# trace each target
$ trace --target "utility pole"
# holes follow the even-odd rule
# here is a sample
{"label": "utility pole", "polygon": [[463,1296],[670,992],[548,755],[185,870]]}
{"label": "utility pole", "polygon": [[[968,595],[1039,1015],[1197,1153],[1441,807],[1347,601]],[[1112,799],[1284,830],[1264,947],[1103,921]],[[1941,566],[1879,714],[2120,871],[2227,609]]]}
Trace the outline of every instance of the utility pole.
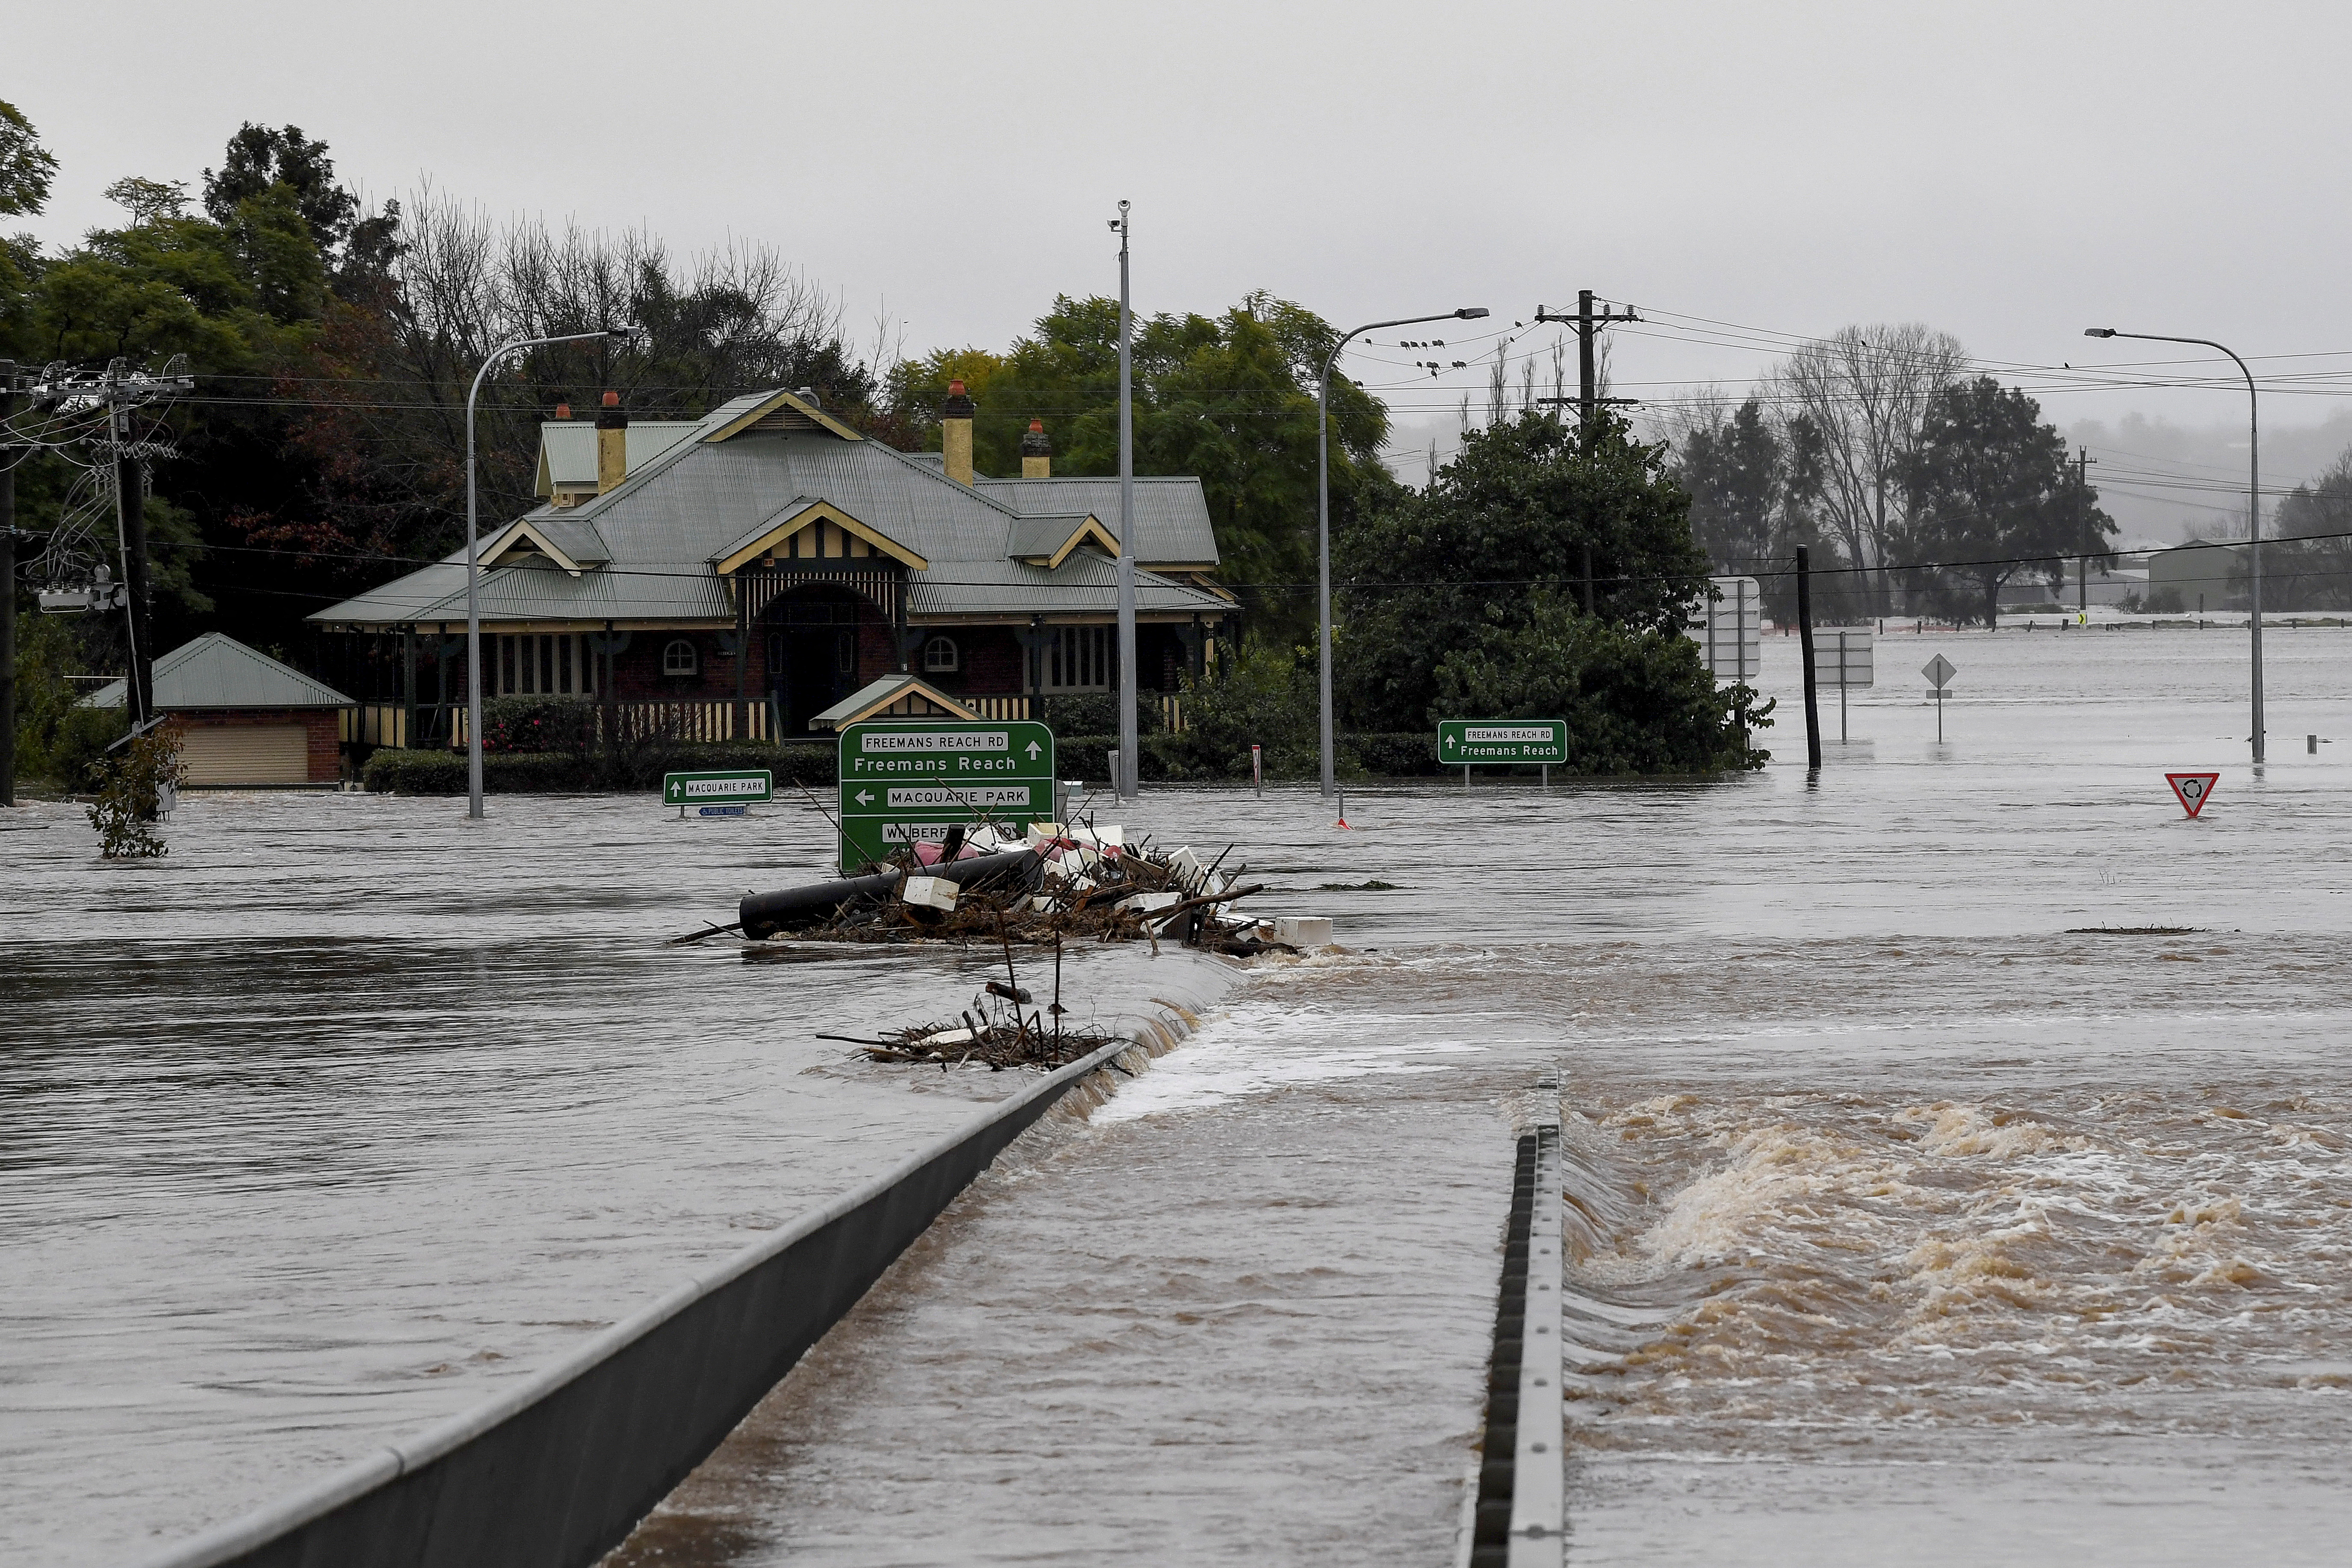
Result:
{"label": "utility pole", "polygon": [[1809,547],[1798,546],[1795,551],[1798,611],[1801,645],[1803,694],[1810,776],[1817,777],[1822,766],[1816,680],[1817,668],[1811,606]]}
{"label": "utility pole", "polygon": [[110,430],[113,440],[118,530],[127,592],[126,620],[129,646],[126,689],[134,734],[145,729],[152,718],[152,599],[144,513],[144,482],[142,468],[131,452],[130,405],[121,400],[125,380],[110,370],[109,377]]}
{"label": "utility pole", "polygon": [[14,526],[14,447],[5,441],[5,425],[16,406],[16,366],[13,361],[0,359],[0,808],[16,805],[14,788],[16,660],[16,533]]}
{"label": "utility pole", "polygon": [[1639,400],[1600,396],[1597,366],[1597,338],[1600,331],[1609,325],[1639,321],[1643,320],[1633,310],[1612,310],[1604,303],[1596,312],[1593,290],[1579,289],[1578,311],[1573,316],[1552,313],[1539,306],[1535,318],[1539,322],[1556,322],[1575,326],[1579,339],[1580,395],[1576,400],[1580,410],[1580,428],[1583,440],[1590,442],[1598,408],[1609,405],[1630,405]]}
{"label": "utility pole", "polygon": [[2076,491],[2079,521],[2084,553],[2078,562],[2078,615],[2087,616],[2087,563],[2095,545],[2090,530],[2087,483],[2087,466],[2093,460],[2088,458],[2086,447],[2078,447]]}

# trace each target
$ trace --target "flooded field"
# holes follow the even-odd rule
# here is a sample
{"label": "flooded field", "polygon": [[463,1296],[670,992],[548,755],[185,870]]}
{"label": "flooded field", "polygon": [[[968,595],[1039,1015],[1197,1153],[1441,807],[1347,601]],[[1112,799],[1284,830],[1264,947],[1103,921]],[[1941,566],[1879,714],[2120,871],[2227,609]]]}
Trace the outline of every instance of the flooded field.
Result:
{"label": "flooded field", "polygon": [[[1274,909],[1335,915],[1347,952],[1266,974],[1089,1119],[1044,1129],[986,1177],[617,1557],[624,1563],[1150,1561],[1443,1563],[1455,1553],[1486,1352],[1514,1123],[1538,1073],[1558,1067],[1572,1167],[1570,1561],[1583,1563],[2200,1563],[2232,1550],[2275,1563],[2333,1562],[2352,1436],[2352,991],[2338,956],[2352,882],[2352,632],[2275,634],[2268,642],[2273,765],[2246,768],[2242,632],[1892,636],[1815,785],[1789,702],[1764,774],[1720,784],[1431,784],[1352,792],[1343,834],[1309,791],[1160,791],[1125,813],[1129,826],[1247,854]],[[167,1526],[235,1512],[293,1474],[457,1405],[868,1167],[875,1148],[946,1127],[970,1100],[843,1066],[813,1031],[857,1033],[919,998],[968,994],[971,976],[860,957],[787,971],[651,940],[817,867],[824,830],[796,818],[665,827],[644,801],[494,802],[495,822],[468,833],[457,803],[244,798],[191,805],[161,867],[100,868],[79,826],[0,836],[5,1015],[0,1308],[0,1562],[110,1563]],[[1939,650],[1961,668],[1941,744],[1910,668]],[[2205,765],[2223,773],[2202,821],[2184,822],[2161,774]],[[1152,984],[1124,953],[1104,965],[1104,992]],[[1786,695],[1795,645],[1772,641],[1767,689]]]}

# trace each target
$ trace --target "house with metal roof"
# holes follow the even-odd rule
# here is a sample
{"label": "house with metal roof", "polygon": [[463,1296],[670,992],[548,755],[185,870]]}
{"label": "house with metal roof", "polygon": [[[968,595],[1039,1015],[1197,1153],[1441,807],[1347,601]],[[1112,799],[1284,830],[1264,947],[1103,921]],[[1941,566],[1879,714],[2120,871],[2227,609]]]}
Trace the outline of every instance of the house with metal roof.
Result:
{"label": "house with metal roof", "polygon": [[[253,788],[336,784],[341,777],[339,742],[344,714],[355,707],[352,699],[225,635],[209,632],[160,657],[152,667],[154,711],[170,716],[183,732],[182,758],[189,787]],[[84,702],[97,708],[121,708],[127,700],[126,682],[119,679],[99,688]]]}
{"label": "house with metal roof", "polygon": [[[699,421],[667,425],[641,442],[610,394],[593,426],[562,418],[542,426],[539,507],[486,533],[479,545],[484,694],[588,697],[624,714],[619,721],[696,739],[768,739],[817,732],[818,717],[881,678],[908,672],[986,718],[1028,718],[1037,698],[1115,689],[1118,480],[1052,477],[1049,444],[1034,423],[1020,479],[978,476],[969,461],[971,404],[957,385],[949,398],[945,455],[908,455],[869,439],[827,414],[812,394],[779,390],[737,398]],[[1213,578],[1220,558],[1199,480],[1158,477],[1134,479],[1139,687],[1171,703],[1182,670],[1199,670],[1236,609]],[[375,707],[359,739],[396,743],[461,742],[467,574],[463,551],[310,616],[324,628],[395,640],[403,670],[397,700]]]}

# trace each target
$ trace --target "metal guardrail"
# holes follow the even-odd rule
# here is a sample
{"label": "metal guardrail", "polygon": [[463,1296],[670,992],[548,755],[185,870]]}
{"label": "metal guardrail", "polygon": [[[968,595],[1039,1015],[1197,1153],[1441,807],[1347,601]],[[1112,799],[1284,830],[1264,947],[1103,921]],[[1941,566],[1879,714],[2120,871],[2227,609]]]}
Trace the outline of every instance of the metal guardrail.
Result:
{"label": "metal guardrail", "polygon": [[1471,1568],[1559,1568],[1563,1562],[1565,1519],[1565,1414],[1561,1386],[1561,1167],[1559,1123],[1538,1124],[1519,1140],[1488,1384],[1487,1418],[1467,1562]]}
{"label": "metal guardrail", "polygon": [[1160,1048],[1187,1030],[1173,1003],[1165,1014],[990,1110],[955,1135],[796,1220],[614,1327],[506,1394],[347,1468],[299,1492],[223,1524],[148,1560],[150,1568],[586,1568],[611,1549],[715,1447],[965,1186],[1063,1095],[1127,1050]]}

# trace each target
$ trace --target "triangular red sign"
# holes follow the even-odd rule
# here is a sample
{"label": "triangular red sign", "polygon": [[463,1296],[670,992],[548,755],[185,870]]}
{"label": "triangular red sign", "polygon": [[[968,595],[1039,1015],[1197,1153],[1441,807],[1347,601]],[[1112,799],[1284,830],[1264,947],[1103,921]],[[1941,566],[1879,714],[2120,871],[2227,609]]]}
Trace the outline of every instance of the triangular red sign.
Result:
{"label": "triangular red sign", "polygon": [[2168,782],[2189,816],[2193,819],[2199,816],[2219,777],[2218,773],[2172,773],[2166,775]]}

